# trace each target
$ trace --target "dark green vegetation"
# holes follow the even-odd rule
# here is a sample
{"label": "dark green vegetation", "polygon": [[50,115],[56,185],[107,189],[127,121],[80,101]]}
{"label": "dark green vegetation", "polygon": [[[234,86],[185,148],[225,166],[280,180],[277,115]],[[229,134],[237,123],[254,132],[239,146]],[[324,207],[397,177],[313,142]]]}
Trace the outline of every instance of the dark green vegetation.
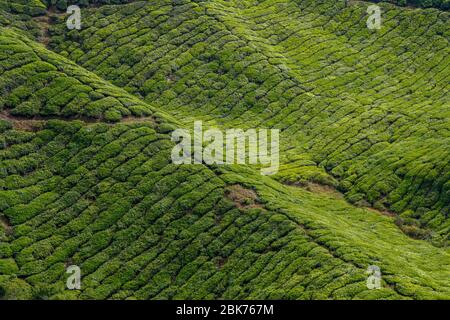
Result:
{"label": "dark green vegetation", "polygon": [[[402,6],[411,6],[427,8],[432,7],[439,8],[443,10],[449,10],[450,8],[450,0],[386,0],[386,1]],[[375,0],[374,0],[374,2],[380,2]]]}
{"label": "dark green vegetation", "polygon": [[[150,299],[160,298],[404,299],[450,299],[450,253],[444,242],[449,238],[450,169],[449,46],[449,13],[433,9],[403,9],[383,3],[383,27],[378,33],[365,27],[367,3],[352,3],[346,8],[337,1],[164,1],[106,6],[91,0],[95,6],[83,10],[82,31],[65,29],[65,16],[47,11],[47,20],[14,1],[0,4],[0,53],[0,295],[8,299],[81,298]],[[189,128],[195,118],[220,127],[266,127],[282,129],[282,168],[277,176],[262,177],[256,169],[244,166],[208,167],[200,165],[177,166],[170,163],[170,131],[181,124]],[[66,266],[79,265],[83,274],[81,291],[65,290]],[[367,265],[378,265],[382,272],[382,290],[370,290],[366,288]],[[345,194],[345,199],[323,187],[312,187],[312,182],[337,188]],[[355,207],[346,200],[360,206],[374,206],[378,211]],[[393,216],[380,214],[389,209],[397,214]]]}
{"label": "dark green vegetation", "polygon": [[[220,126],[237,127],[275,127],[283,130],[285,166],[279,175],[280,180],[291,183],[313,180],[337,186],[352,203],[367,203],[381,210],[389,209],[399,214],[413,227],[431,228],[443,236],[449,232],[450,188],[450,156],[448,79],[450,71],[449,14],[436,10],[406,10],[384,6],[383,27],[378,33],[368,30],[365,25],[365,5],[357,4],[343,10],[334,0],[319,4],[315,1],[263,1],[257,7],[254,3],[210,1],[206,2],[181,1],[176,5],[166,1],[156,6],[141,2],[122,6],[106,7],[88,11],[82,31],[67,31],[63,23],[52,26],[50,47],[97,74],[161,109],[168,110],[182,119],[202,118]],[[426,237],[427,232],[417,231]],[[326,175],[323,168],[334,177]]]}
{"label": "dark green vegetation", "polygon": [[[105,124],[84,125],[78,122],[49,121],[43,129],[35,133],[6,130],[0,136],[6,145],[0,154],[2,160],[0,208],[14,228],[12,234],[2,234],[0,269],[4,275],[0,279],[8,298],[179,298],[293,298],[297,299],[340,298],[444,298],[449,296],[448,275],[449,254],[425,242],[412,240],[401,233],[392,223],[392,219],[364,209],[355,209],[343,201],[284,186],[242,167],[211,169],[201,166],[176,166],[169,163],[172,144],[160,126],[136,124],[110,126]],[[242,188],[231,188],[233,196],[226,196],[225,185],[249,185],[257,191],[259,205],[235,206],[232,200],[239,191],[248,197]],[[64,291],[65,267],[68,263],[79,265],[83,271],[83,291]],[[383,266],[383,290],[368,290],[365,285],[367,265],[375,263]]]}
{"label": "dark green vegetation", "polygon": [[42,1],[38,0],[0,0],[0,9],[5,12],[9,12],[15,14],[20,14],[19,19],[23,17],[23,15],[28,16],[35,16],[45,14],[46,10],[46,7]]}
{"label": "dark green vegetation", "polygon": [[151,114],[151,108],[133,96],[101,79],[70,61],[45,49],[32,41],[6,28],[2,28],[0,35],[0,44],[4,49],[1,53],[1,67],[2,76],[0,80],[0,91],[2,95],[0,99],[0,110],[19,116],[60,116],[69,117],[86,116],[98,119],[103,118],[108,121],[119,121],[123,116],[137,115],[141,116]]}

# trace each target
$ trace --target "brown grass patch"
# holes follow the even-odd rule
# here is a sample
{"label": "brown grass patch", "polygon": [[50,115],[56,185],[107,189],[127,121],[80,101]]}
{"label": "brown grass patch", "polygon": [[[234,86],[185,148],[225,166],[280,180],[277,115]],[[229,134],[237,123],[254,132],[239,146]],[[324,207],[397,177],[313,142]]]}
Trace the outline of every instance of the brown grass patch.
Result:
{"label": "brown grass patch", "polygon": [[242,209],[257,208],[261,208],[263,207],[260,203],[257,195],[255,191],[250,189],[245,188],[238,184],[229,186],[225,191],[227,198],[234,202],[238,208]]}

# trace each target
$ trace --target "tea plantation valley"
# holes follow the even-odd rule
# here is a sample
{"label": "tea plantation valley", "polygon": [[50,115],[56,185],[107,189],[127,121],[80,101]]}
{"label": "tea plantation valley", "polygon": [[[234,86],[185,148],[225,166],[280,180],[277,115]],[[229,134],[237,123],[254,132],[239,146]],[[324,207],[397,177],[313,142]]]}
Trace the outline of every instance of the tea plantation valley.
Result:
{"label": "tea plantation valley", "polygon": [[[384,2],[321,0],[171,0],[145,1],[109,0],[0,0],[0,299],[446,299],[450,299],[450,21],[449,0],[391,0]],[[199,120],[206,129],[279,129],[279,169],[274,175],[261,175],[259,164],[175,164],[171,158],[175,144],[172,134],[178,129],[190,131]],[[68,267],[75,265],[81,269],[81,288],[67,289]],[[69,29],[67,8],[72,5],[81,7],[81,28]],[[381,28],[368,28],[368,6],[381,7]],[[368,286],[369,266],[376,266],[381,272],[379,288]]]}

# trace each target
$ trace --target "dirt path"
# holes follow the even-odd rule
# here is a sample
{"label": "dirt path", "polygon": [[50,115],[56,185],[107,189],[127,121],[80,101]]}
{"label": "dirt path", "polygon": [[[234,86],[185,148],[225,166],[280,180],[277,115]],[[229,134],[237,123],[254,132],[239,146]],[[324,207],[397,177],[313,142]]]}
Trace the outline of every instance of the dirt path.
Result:
{"label": "dirt path", "polygon": [[13,231],[13,227],[11,226],[9,221],[8,218],[2,215],[0,215],[0,227],[2,227],[5,231],[7,235],[12,235]]}
{"label": "dirt path", "polygon": [[28,131],[35,131],[41,128],[44,122],[44,120],[40,119],[29,119],[20,117],[16,117],[9,114],[10,113],[4,110],[0,112],[0,119],[2,120],[6,120],[11,123],[14,129]]}

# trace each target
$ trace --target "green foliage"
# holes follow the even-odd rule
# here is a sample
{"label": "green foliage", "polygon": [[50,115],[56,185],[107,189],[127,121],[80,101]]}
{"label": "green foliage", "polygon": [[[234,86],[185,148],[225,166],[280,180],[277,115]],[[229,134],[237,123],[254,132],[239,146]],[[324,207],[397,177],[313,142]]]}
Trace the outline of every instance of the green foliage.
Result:
{"label": "green foliage", "polygon": [[[444,10],[450,10],[450,1],[448,0],[383,0],[401,6],[412,6],[426,8],[433,7],[438,8]],[[379,0],[370,0],[377,3],[381,1]]]}
{"label": "green foliage", "polygon": [[[448,13],[432,9],[407,10],[383,3],[383,27],[377,34],[365,28],[366,3],[357,2],[345,8],[339,1],[142,1],[113,7],[100,4],[118,4],[124,1],[41,1],[31,2],[29,8],[46,6],[63,10],[71,2],[86,6],[82,30],[67,30],[63,17],[52,14],[47,49],[33,40],[34,28],[26,32],[31,13],[21,1],[0,1],[0,114],[0,163],[0,298],[16,299],[449,299],[450,250],[431,244],[448,241],[450,190],[449,163],[448,62]],[[217,167],[198,165],[176,166],[170,162],[170,132],[180,126],[175,119],[190,127],[193,119],[204,119],[209,126],[282,129],[280,173],[274,177],[262,177],[252,168],[239,166]],[[69,292],[65,287],[67,265],[81,266],[83,289]],[[382,271],[382,290],[368,290],[366,268],[375,263]],[[398,218],[350,205],[331,188],[339,188],[351,203],[396,211]],[[319,193],[310,182],[328,186]],[[43,121],[40,127],[30,126],[35,120]],[[138,119],[149,114],[152,119]]]}
{"label": "green foliage", "polygon": [[32,290],[31,286],[24,281],[20,279],[12,277],[13,278],[8,278],[4,279],[2,275],[0,275],[0,298],[8,300],[18,300],[31,299],[32,295]]}
{"label": "green foliage", "polygon": [[0,259],[0,274],[9,275],[11,275],[17,273],[19,270],[14,260],[15,259],[8,258],[10,259]]}
{"label": "green foliage", "polygon": [[17,14],[23,14],[27,15],[36,16],[44,14],[46,10],[44,3],[39,0],[0,0],[0,10],[5,10],[5,11]]}
{"label": "green foliage", "polygon": [[[1,249],[0,268],[1,274],[12,276],[20,273],[22,281],[7,277],[0,285],[7,297],[42,299],[109,298],[167,299],[244,298],[266,299],[361,298],[446,298],[450,293],[447,280],[448,268],[441,262],[449,259],[448,250],[433,247],[430,243],[410,239],[401,232],[392,219],[367,210],[354,208],[344,201],[281,185],[270,178],[262,178],[256,171],[222,167],[214,172],[202,165],[175,166],[169,162],[172,145],[169,135],[159,131],[159,125],[133,123],[109,125],[59,121],[48,121],[42,131],[23,134],[11,129],[0,135],[16,136],[14,143],[0,153],[0,162],[7,173],[1,180],[0,198],[6,209],[2,209],[12,225],[13,233],[6,240],[7,247]],[[382,290],[371,292],[366,288],[366,266],[375,263],[382,267],[385,283]],[[82,289],[76,293],[65,290],[65,266],[76,263],[82,269]],[[15,162],[27,157],[31,152],[37,162],[28,174],[17,174]],[[23,144],[29,146],[39,142],[39,147],[30,147],[17,154],[13,151]],[[258,181],[251,190],[240,184]],[[414,286],[414,291],[396,289]],[[385,250],[394,245],[397,251]],[[162,131],[171,126],[167,122]]]}
{"label": "green foliage", "polygon": [[56,8],[62,11],[65,11],[68,6],[73,4],[78,5],[84,7],[91,5],[106,5],[123,4],[134,1],[132,0],[43,0],[43,4],[44,3],[49,7],[56,6]]}

